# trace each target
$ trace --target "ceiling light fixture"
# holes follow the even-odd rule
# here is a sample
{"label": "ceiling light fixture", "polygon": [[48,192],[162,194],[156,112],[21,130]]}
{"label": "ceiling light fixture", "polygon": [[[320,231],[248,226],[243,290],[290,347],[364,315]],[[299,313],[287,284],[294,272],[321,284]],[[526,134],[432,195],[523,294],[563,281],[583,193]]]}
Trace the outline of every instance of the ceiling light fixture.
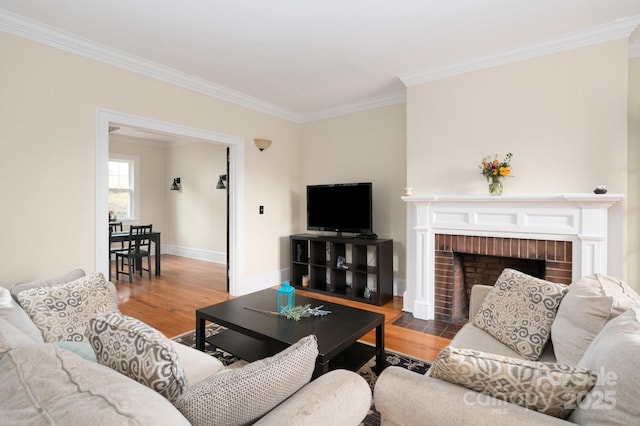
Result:
{"label": "ceiling light fixture", "polygon": [[259,150],[262,151],[268,148],[269,148],[272,143],[272,141],[268,139],[256,138],[255,137],[254,142],[254,143]]}

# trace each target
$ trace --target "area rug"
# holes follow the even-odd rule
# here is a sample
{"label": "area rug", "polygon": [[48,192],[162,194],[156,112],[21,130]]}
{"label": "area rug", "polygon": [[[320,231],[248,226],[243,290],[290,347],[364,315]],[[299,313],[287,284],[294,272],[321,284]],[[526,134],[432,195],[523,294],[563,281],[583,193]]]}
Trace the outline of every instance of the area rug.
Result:
{"label": "area rug", "polygon": [[[385,351],[386,360],[388,365],[393,366],[398,366],[423,375],[431,365],[427,362],[389,351]],[[366,380],[373,391],[377,379],[377,375],[374,370],[375,366],[375,358],[373,358],[356,372]],[[240,360],[233,355],[213,347],[207,343],[205,348],[205,352],[217,358],[226,366],[233,364]],[[191,331],[175,337],[172,340],[191,347],[195,347],[195,330]],[[374,426],[380,424],[380,417],[372,403],[371,410],[362,423],[365,426]],[[225,328],[212,322],[206,326],[205,336],[208,337],[218,333]]]}

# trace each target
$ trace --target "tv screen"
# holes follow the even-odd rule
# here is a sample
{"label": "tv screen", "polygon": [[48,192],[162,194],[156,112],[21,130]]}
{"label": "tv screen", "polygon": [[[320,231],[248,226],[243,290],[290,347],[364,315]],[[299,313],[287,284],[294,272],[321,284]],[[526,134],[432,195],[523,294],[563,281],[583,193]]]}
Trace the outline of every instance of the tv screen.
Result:
{"label": "tv screen", "polygon": [[345,184],[311,185],[307,187],[307,228],[311,230],[344,232],[367,234],[372,234],[372,183],[349,183]]}

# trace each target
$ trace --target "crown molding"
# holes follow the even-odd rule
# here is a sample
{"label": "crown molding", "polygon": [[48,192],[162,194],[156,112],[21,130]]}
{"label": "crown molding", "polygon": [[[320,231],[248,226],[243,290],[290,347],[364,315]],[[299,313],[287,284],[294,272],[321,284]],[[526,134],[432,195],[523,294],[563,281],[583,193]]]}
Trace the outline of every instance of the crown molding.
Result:
{"label": "crown molding", "polygon": [[[406,102],[406,92],[401,92],[353,103],[346,104],[322,111],[305,114],[297,114],[263,100],[126,53],[0,9],[0,31],[8,33],[123,69],[257,111],[297,123],[304,123]],[[418,84],[525,59],[616,39],[628,36],[640,23],[639,15],[563,36],[505,51],[482,58],[434,69],[401,75],[400,79],[407,87]],[[630,56],[640,56],[640,40],[630,44]]]}
{"label": "crown molding", "polygon": [[640,23],[640,14],[587,29],[573,32],[560,36],[502,51],[485,57],[437,68],[400,75],[400,79],[407,87],[427,82],[446,78],[466,73],[489,68],[514,62],[569,50],[586,46],[628,37]]}
{"label": "crown molding", "polygon": [[405,96],[404,92],[344,105],[316,113],[304,114],[297,114],[257,98],[228,88],[126,53],[77,36],[9,12],[4,10],[0,9],[0,31],[5,32],[110,65],[181,87],[215,98],[297,123],[302,123],[385,106],[405,102]]}
{"label": "crown molding", "polygon": [[406,103],[406,91],[401,91],[389,95],[373,98],[358,102],[346,104],[322,111],[319,112],[306,114],[299,117],[298,122],[303,123],[315,121],[344,115],[352,113],[364,111],[398,104],[402,103]]}
{"label": "crown molding", "polygon": [[206,95],[291,121],[296,121],[300,118],[295,114],[260,99],[161,65],[97,43],[0,9],[0,31],[6,32],[16,36],[34,41],[78,55],[178,86]]}

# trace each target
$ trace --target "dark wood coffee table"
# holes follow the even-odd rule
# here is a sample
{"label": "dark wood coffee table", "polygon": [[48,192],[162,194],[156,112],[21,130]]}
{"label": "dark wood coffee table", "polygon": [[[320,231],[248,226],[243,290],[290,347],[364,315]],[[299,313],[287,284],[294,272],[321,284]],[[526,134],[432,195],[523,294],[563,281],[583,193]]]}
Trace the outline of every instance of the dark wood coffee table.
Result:
{"label": "dark wood coffee table", "polygon": [[[317,337],[319,354],[316,362],[315,377],[334,369],[342,368],[356,371],[375,355],[376,359],[376,370],[378,374],[385,368],[384,345],[384,315],[364,310],[327,302],[296,294],[296,305],[310,304],[312,308],[323,305],[325,310],[332,311],[327,316],[303,318],[297,321],[280,316],[253,310],[276,311],[276,290],[267,289],[196,310],[196,349],[204,350],[206,342],[249,362],[274,355],[308,335],[313,334]],[[227,328],[216,335],[205,338],[205,326],[207,321],[213,322]],[[375,327],[376,333],[376,343],[374,347],[357,341]]]}

